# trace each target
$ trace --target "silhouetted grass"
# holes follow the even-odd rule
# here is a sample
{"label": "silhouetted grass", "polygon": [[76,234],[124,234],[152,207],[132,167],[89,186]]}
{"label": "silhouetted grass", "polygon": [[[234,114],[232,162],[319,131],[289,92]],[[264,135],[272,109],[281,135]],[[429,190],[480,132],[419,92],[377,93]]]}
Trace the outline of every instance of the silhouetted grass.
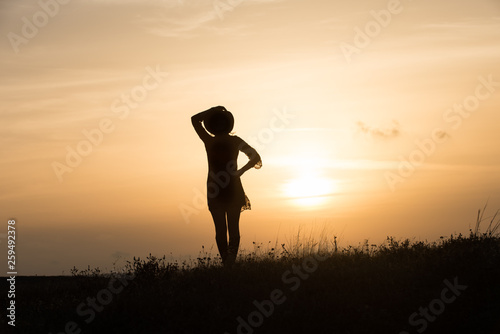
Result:
{"label": "silhouetted grass", "polygon": [[[238,333],[239,317],[260,325],[248,327],[240,333],[399,333],[403,331],[416,333],[424,327],[409,324],[409,316],[437,299],[441,299],[446,280],[467,286],[434,320],[428,321],[424,333],[500,333],[500,239],[495,214],[484,233],[480,233],[480,225],[485,220],[479,212],[477,224],[468,236],[452,235],[433,242],[387,239],[383,245],[371,245],[367,242],[356,247],[339,248],[335,239],[324,235],[317,241],[299,236],[290,244],[254,244],[254,249],[240,254],[236,265],[231,270],[221,267],[219,258],[202,250],[198,258],[190,262],[169,262],[163,257],[149,256],[145,259],[135,258],[120,271],[105,274],[96,269],[72,270],[72,277],[18,277],[18,324],[22,333],[63,332],[67,321],[74,321],[84,333]],[[76,308],[89,297],[94,298],[109,285],[112,278],[128,274],[127,285],[87,324],[89,317],[77,314]],[[269,299],[276,288],[282,292],[280,305],[273,304],[273,311],[259,318],[256,304]]]}

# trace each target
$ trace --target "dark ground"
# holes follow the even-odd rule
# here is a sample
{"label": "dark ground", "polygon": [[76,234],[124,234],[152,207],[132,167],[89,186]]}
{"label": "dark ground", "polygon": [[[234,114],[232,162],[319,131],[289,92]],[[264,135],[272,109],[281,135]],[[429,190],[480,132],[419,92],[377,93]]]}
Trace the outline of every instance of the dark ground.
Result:
{"label": "dark ground", "polygon": [[[387,244],[380,246],[365,245],[336,251],[315,252],[316,257],[280,248],[241,257],[232,269],[222,268],[210,256],[200,257],[197,265],[188,268],[185,264],[171,263],[151,256],[144,260],[137,259],[125,269],[126,276],[106,276],[95,270],[73,271],[73,276],[49,277],[16,277],[16,333],[262,333],[434,333],[500,333],[500,239],[496,237],[476,236],[472,234],[468,237],[453,237],[433,244],[418,242],[388,240]],[[6,324],[7,318],[3,315],[0,321],[1,328],[13,329]],[[2,278],[0,291],[7,291],[7,280]]]}

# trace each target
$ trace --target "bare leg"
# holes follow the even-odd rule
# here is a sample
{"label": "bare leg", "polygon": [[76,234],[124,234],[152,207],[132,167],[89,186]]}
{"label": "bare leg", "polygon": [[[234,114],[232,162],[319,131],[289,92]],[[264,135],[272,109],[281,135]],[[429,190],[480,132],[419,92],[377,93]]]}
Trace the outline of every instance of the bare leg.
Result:
{"label": "bare leg", "polygon": [[227,235],[226,214],[224,210],[211,210],[211,212],[214,222],[216,234],[216,241],[219,252],[223,263],[225,264],[227,259],[228,251]]}
{"label": "bare leg", "polygon": [[235,208],[237,209],[232,209],[228,210],[227,215],[227,219],[229,235],[228,256],[228,261],[230,265],[235,262],[237,255],[239,247],[240,242],[239,221],[241,212],[240,208]]}

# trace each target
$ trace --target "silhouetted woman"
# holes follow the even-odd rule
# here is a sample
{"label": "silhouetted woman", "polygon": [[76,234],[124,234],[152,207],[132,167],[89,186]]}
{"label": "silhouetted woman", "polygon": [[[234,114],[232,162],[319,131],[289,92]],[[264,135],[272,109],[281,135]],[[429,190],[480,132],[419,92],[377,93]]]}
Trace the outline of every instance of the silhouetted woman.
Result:
{"label": "silhouetted woman", "polygon": [[[204,143],[208,159],[209,172],[207,182],[207,194],[208,206],[214,221],[216,233],[216,242],[224,266],[231,266],[236,259],[240,240],[239,225],[240,213],[244,210],[251,208],[250,202],[243,189],[240,178],[243,173],[253,167],[260,168],[262,164],[259,154],[243,140],[237,136],[231,135],[234,123],[233,115],[222,106],[217,106],[192,116],[191,120],[194,128],[200,138]],[[242,168],[238,169],[236,161],[240,150],[248,156],[249,160]],[[229,231],[229,244],[226,238]]]}

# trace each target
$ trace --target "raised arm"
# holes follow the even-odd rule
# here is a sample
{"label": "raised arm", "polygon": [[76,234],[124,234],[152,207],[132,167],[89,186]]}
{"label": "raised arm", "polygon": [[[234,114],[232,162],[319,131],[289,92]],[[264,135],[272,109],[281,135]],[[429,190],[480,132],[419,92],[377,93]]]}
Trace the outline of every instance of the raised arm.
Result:
{"label": "raised arm", "polygon": [[249,145],[243,140],[241,140],[241,142],[239,146],[239,150],[246,154],[249,159],[249,160],[243,167],[238,170],[237,175],[241,176],[244,173],[248,170],[254,167],[254,168],[259,169],[262,167],[262,163],[260,155],[258,154],[256,150]]}
{"label": "raised arm", "polygon": [[209,109],[199,113],[191,117],[191,121],[194,128],[198,135],[202,141],[206,141],[207,139],[211,138],[211,136],[206,130],[201,123],[212,115],[214,111],[221,110],[226,110],[225,108],[221,106],[216,106],[218,107],[213,107]]}

